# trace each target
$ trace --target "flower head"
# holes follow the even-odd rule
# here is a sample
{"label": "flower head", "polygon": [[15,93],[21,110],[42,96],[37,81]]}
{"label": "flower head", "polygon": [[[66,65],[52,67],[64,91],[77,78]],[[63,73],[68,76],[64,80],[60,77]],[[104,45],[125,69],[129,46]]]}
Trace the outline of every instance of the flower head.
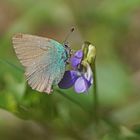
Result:
{"label": "flower head", "polygon": [[93,74],[90,66],[87,61],[82,61],[82,60],[84,56],[83,52],[82,50],[78,50],[73,56],[72,58],[71,56],[70,63],[71,61],[72,70],[68,71],[66,71],[63,77],[63,78],[58,85],[61,88],[66,89],[71,87],[74,86],[74,90],[78,93],[83,93],[87,91],[93,82]]}
{"label": "flower head", "polygon": [[74,55],[75,56],[71,57],[71,60],[70,58],[72,68],[76,69],[81,62],[83,57],[83,51],[82,50],[78,50]]}

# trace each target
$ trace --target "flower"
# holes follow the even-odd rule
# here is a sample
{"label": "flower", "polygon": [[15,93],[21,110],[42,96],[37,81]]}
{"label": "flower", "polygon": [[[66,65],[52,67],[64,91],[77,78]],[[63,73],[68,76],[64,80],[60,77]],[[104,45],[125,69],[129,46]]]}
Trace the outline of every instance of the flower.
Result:
{"label": "flower", "polygon": [[59,88],[66,89],[71,87],[74,86],[74,90],[78,93],[83,93],[87,91],[92,84],[93,82],[93,74],[90,66],[87,61],[82,61],[83,57],[83,55],[84,55],[82,50],[78,50],[70,60],[72,68],[72,70],[66,71],[64,75],[62,80],[58,83]]}
{"label": "flower", "polygon": [[83,56],[83,51],[82,50],[78,50],[71,59],[70,62],[71,60],[71,65],[74,69],[78,67],[77,66],[81,63]]}

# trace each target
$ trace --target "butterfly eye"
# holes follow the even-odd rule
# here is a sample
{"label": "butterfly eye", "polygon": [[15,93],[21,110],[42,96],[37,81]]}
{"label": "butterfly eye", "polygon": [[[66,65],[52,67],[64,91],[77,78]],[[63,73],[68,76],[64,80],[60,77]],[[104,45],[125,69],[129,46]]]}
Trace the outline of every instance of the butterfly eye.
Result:
{"label": "butterfly eye", "polygon": [[69,46],[65,44],[65,46],[64,44],[65,48],[69,48]]}

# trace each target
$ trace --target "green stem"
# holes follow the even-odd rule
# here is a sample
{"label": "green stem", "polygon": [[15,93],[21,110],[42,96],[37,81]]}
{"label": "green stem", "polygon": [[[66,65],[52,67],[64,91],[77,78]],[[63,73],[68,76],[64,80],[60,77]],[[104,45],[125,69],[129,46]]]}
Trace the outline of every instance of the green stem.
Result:
{"label": "green stem", "polygon": [[96,70],[96,65],[94,60],[93,68],[92,69],[94,77],[94,81],[93,90],[93,103],[94,107],[93,105],[94,111],[94,116],[96,124],[100,123],[99,122],[99,111],[98,113],[99,109],[99,105],[98,98],[97,87],[97,83]]}
{"label": "green stem", "polygon": [[80,107],[80,108],[86,112],[90,112],[89,111],[86,107],[82,106],[82,104],[79,104],[81,103],[77,101],[72,98],[65,93],[62,93],[64,92],[58,89],[56,89],[57,92],[69,100],[73,103]]}
{"label": "green stem", "polygon": [[2,62],[2,63],[7,65],[11,67],[16,69],[17,70],[21,72],[24,72],[23,69],[10,62],[11,61],[4,60],[0,58],[0,62]]}

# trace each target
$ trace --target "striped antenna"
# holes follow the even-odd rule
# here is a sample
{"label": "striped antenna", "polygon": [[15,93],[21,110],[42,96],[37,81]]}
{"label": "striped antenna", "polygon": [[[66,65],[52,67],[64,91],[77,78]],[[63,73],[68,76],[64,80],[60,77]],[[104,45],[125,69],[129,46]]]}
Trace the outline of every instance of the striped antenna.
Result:
{"label": "striped antenna", "polygon": [[71,34],[74,30],[74,27],[72,27],[66,36],[64,42],[64,44],[68,42],[67,41]]}

